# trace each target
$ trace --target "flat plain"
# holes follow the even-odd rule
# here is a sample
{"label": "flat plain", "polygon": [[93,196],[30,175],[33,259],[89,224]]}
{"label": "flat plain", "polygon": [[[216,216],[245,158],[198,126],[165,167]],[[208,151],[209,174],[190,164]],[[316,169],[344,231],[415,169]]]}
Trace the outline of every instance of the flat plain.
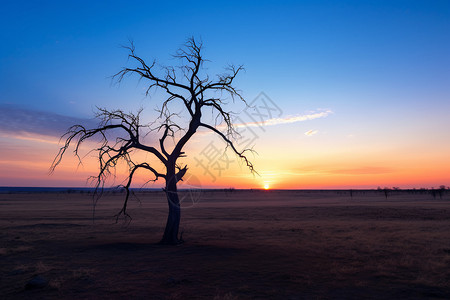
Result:
{"label": "flat plain", "polygon": [[[226,190],[182,192],[183,203],[181,226],[185,243],[177,246],[163,246],[157,244],[162,235],[167,214],[167,204],[163,192],[137,192],[128,206],[132,221],[120,219],[116,224],[114,216],[120,209],[123,193],[107,193],[98,201],[93,215],[93,197],[88,193],[26,193],[0,194],[0,292],[2,299],[289,299],[450,299],[450,195],[437,196],[427,192],[393,192],[386,198],[383,192],[373,191],[323,191]],[[38,276],[47,282],[42,288],[25,288],[28,281]]]}

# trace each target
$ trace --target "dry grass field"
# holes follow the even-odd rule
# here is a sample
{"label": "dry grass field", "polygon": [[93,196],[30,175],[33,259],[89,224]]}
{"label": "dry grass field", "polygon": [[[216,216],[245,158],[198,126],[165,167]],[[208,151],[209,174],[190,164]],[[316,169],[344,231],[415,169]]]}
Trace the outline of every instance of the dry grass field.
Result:
{"label": "dry grass field", "polygon": [[[157,244],[162,235],[167,211],[164,195],[159,192],[140,193],[130,204],[131,223],[121,222],[115,224],[114,214],[118,212],[122,198],[121,194],[107,194],[98,201],[94,222],[92,216],[92,198],[89,194],[72,193],[0,194],[0,299],[261,299],[450,299],[450,195],[435,199],[429,194],[395,193],[386,198],[381,192],[354,192],[352,197],[345,191],[204,191],[184,194],[181,229],[185,243],[178,246],[162,246]],[[46,287],[25,289],[26,282],[38,275],[47,281]]]}

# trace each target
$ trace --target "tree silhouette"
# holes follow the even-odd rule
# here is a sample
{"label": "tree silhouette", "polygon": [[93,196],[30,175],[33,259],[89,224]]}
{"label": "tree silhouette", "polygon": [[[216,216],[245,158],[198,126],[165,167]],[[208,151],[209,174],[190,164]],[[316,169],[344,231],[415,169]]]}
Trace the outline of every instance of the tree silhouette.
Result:
{"label": "tree silhouette", "polygon": [[[149,181],[165,180],[165,191],[169,209],[167,221],[161,244],[177,244],[182,242],[179,231],[181,213],[177,185],[186,173],[187,165],[182,166],[177,163],[177,159],[186,156],[182,149],[201,127],[219,136],[234,153],[244,162],[251,172],[255,172],[253,165],[247,158],[246,153],[249,149],[238,150],[234,143],[237,133],[232,122],[232,112],[224,110],[226,95],[230,96],[233,101],[237,99],[246,103],[240,92],[232,84],[239,72],[243,70],[242,66],[229,65],[224,74],[218,75],[214,81],[204,72],[203,64],[205,60],[202,56],[202,43],[197,42],[194,38],[190,38],[173,56],[182,62],[180,67],[161,67],[162,75],[158,75],[156,60],[149,65],[136,54],[134,45],[130,41],[129,52],[129,60],[137,64],[136,68],[124,68],[112,77],[119,83],[128,75],[136,75],[147,84],[146,96],[152,89],[160,89],[168,96],[162,102],[157,120],[153,124],[158,124],[154,127],[140,124],[140,110],[135,114],[117,110],[98,109],[96,117],[101,120],[97,128],[88,129],[81,125],[73,125],[61,138],[66,140],[52,163],[51,171],[57,167],[69,146],[74,144],[74,154],[81,162],[80,145],[88,139],[100,140],[100,146],[92,150],[98,153],[99,170],[97,175],[92,177],[96,183],[96,189],[102,189],[106,180],[116,168],[119,162],[126,162],[128,169],[128,177],[121,186],[126,190],[123,206],[115,218],[122,216],[128,217],[127,206],[130,195],[130,187],[138,170],[148,170],[152,176]],[[136,152],[147,152],[159,163],[142,162],[138,163],[133,158]],[[144,144],[143,137],[151,131],[160,134],[159,141],[150,145]],[[173,104],[181,105],[182,109],[181,113],[171,113],[169,106]],[[212,111],[214,116],[213,121],[204,121],[203,113]],[[181,114],[189,120],[183,125],[179,120]],[[223,131],[219,130],[216,125],[222,123],[227,128]],[[174,140],[169,146],[168,140]],[[111,135],[116,136],[112,140]]]}

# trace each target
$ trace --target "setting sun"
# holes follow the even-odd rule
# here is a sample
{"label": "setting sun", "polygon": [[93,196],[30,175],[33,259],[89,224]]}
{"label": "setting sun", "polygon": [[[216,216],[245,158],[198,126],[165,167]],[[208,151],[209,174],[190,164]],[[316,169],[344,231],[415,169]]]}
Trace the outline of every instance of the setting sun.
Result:
{"label": "setting sun", "polygon": [[267,190],[270,188],[269,184],[264,184],[264,189]]}

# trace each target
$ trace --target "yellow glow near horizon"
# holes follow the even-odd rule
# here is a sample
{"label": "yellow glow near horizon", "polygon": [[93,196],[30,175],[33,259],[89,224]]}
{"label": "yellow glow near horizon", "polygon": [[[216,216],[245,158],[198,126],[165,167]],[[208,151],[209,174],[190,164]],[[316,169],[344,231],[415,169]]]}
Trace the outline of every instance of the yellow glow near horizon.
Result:
{"label": "yellow glow near horizon", "polygon": [[[301,147],[297,145],[286,148],[286,154],[280,157],[278,146],[282,141],[272,142],[282,134],[269,131],[277,128],[269,127],[259,142],[259,156],[252,157],[252,161],[256,167],[258,175],[253,174],[228,153],[230,161],[229,166],[221,161],[220,170],[213,163],[206,170],[193,158],[201,158],[202,152],[209,140],[197,139],[186,151],[190,155],[182,161],[181,165],[187,164],[192,178],[187,177],[180,184],[204,188],[225,188],[232,187],[240,189],[307,189],[372,188],[382,187],[421,188],[438,187],[450,183],[450,162],[446,159],[449,153],[441,150],[450,148],[450,142],[441,147],[432,140],[427,143],[412,144],[416,147],[399,145],[393,146],[378,146],[368,150],[364,139],[359,145],[356,138],[350,140],[334,140],[333,145],[323,141],[312,140]],[[98,173],[98,162],[95,153],[84,158],[80,166],[78,159],[68,152],[62,162],[51,176],[48,175],[50,166],[61,144],[56,145],[56,138],[33,135],[4,135],[0,132],[0,153],[2,158],[0,162],[0,186],[90,186],[86,179]],[[116,177],[112,176],[106,185],[113,186],[120,184],[127,178],[128,165],[119,164]],[[136,174],[133,187],[140,187],[154,177],[150,172],[142,170]],[[159,168],[160,173],[164,171],[164,167],[148,154],[136,152],[135,162],[145,161]],[[95,141],[88,141],[81,149],[83,154],[98,146]],[[163,187],[165,183],[162,179],[155,183],[150,182],[146,187],[157,188]],[[359,152],[349,152],[345,143],[351,143]]]}

